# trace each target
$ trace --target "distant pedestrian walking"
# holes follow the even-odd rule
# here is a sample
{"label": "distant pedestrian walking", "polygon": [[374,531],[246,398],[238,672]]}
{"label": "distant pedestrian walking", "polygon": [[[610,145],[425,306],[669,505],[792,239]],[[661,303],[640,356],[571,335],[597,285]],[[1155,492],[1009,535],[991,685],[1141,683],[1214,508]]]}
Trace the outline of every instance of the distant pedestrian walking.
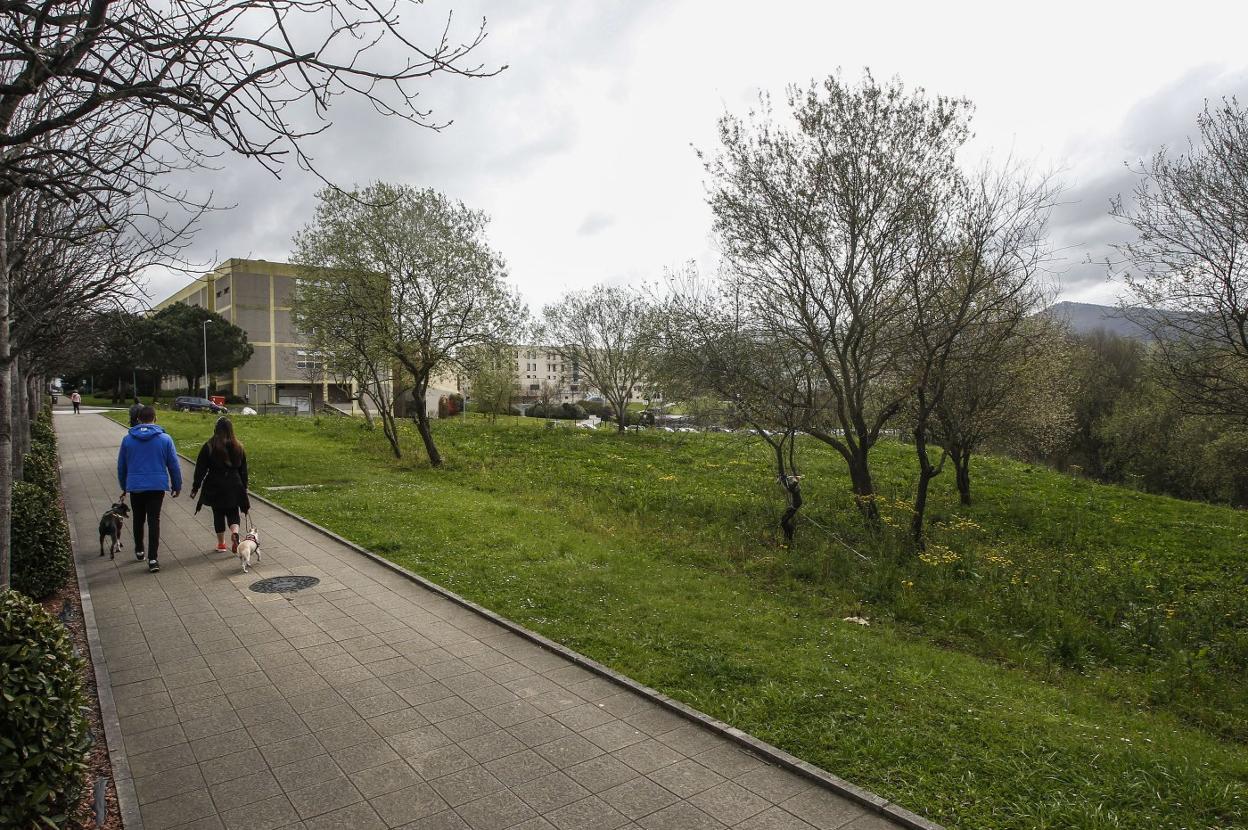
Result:
{"label": "distant pedestrian walking", "polygon": [[79,393],[77,389],[74,389],[69,397],[72,404],[74,414],[80,414],[81,395]]}
{"label": "distant pedestrian walking", "polygon": [[131,428],[139,424],[139,413],[144,406],[138,396],[136,395],[133,403],[128,412],[129,418],[129,424]]}
{"label": "distant pedestrian walking", "polygon": [[[170,490],[172,498],[177,498],[182,488],[181,469],[172,438],[155,424],[156,412],[152,406],[142,406],[138,413],[138,424],[130,429],[121,442],[117,464],[118,479],[123,491],[121,496],[130,493],[136,558],[141,561],[146,554],[149,572],[159,572],[158,557],[160,526],[160,514],[166,489]],[[145,550],[143,532],[145,522],[148,528],[147,544]]]}
{"label": "distant pedestrian walking", "polygon": [[231,536],[230,552],[237,553],[239,541],[240,513],[250,513],[248,492],[248,468],[245,450],[235,436],[232,422],[224,416],[217,420],[212,438],[203,445],[197,457],[191,495],[200,494],[196,507],[196,513],[205,503],[212,508],[214,530],[217,535],[216,552],[226,552],[225,533],[228,526]]}

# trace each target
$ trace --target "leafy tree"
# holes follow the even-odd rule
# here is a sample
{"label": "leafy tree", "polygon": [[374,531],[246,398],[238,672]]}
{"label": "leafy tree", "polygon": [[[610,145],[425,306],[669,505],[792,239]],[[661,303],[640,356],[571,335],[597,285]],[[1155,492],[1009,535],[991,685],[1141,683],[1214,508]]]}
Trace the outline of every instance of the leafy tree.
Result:
{"label": "leafy tree", "polygon": [[181,375],[186,381],[188,390],[199,388],[205,366],[205,334],[204,324],[206,320],[207,368],[209,374],[226,373],[246,363],[254,352],[254,347],[247,342],[246,332],[219,314],[204,308],[183,303],[175,303],[159,310],[150,318],[145,347],[150,349],[152,362],[161,368]]}
{"label": "leafy tree", "polygon": [[[625,431],[627,424],[627,406],[636,388],[654,371],[656,342],[655,308],[640,292],[624,288],[598,286],[587,291],[571,293],[543,310],[547,338],[554,344],[551,348],[567,363],[578,365],[580,373],[612,406],[617,414],[618,431]],[[551,389],[543,393],[552,396],[558,391]]]}
{"label": "leafy tree", "polygon": [[707,165],[713,222],[745,314],[764,341],[809,355],[821,406],[807,414],[804,430],[843,456],[861,509],[872,523],[878,518],[869,457],[885,426],[900,412],[911,390],[899,378],[897,356],[909,330],[910,299],[903,279],[944,195],[956,180],[955,154],[968,136],[968,102],[907,91],[898,80],[882,84],[867,74],[856,87],[833,76],[806,89],[790,88],[785,123],[776,123],[767,97],[748,121],[726,114],[719,123],[720,151]]}
{"label": "leafy tree", "polygon": [[[302,278],[317,286],[317,290],[352,308],[351,315],[331,337],[361,342],[384,352],[412,377],[415,400],[424,401],[430,378],[456,366],[460,354],[474,347],[503,344],[517,332],[527,313],[517,294],[505,282],[505,264],[485,239],[486,216],[431,189],[379,183],[349,192],[332,189],[321,190],[314,219],[294,237],[294,259]],[[442,463],[423,404],[416,408],[417,427],[432,466]]]}

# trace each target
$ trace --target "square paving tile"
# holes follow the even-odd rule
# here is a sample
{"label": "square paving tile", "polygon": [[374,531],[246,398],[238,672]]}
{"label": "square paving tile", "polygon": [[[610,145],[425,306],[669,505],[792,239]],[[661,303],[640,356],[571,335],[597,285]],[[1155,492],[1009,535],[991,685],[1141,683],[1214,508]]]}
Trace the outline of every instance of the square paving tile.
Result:
{"label": "square paving tile", "polygon": [[812,787],[782,802],[778,805],[821,830],[836,830],[854,819],[866,814],[864,808],[859,805],[820,787]]}
{"label": "square paving tile", "polygon": [[544,715],[538,719],[525,722],[508,728],[510,733],[528,747],[536,747],[574,734],[572,730],[552,718]]}
{"label": "square paving tile", "polygon": [[681,798],[688,798],[725,780],[723,777],[693,761],[688,759],[650,773],[648,777]]}
{"label": "square paving tile", "polygon": [[601,792],[600,797],[630,819],[637,819],[676,803],[678,799],[671,792],[654,782],[644,777],[638,777]]}
{"label": "square paving tile", "polygon": [[598,793],[638,777],[638,772],[611,755],[603,755],[582,762],[566,769],[567,774],[591,792]]}
{"label": "square paving tile", "polygon": [[400,759],[352,774],[351,779],[356,788],[368,799],[420,783],[421,778],[405,761]]}
{"label": "square paving tile", "polygon": [[375,738],[364,743],[341,749],[331,751],[331,755],[342,770],[348,774],[371,768],[398,759],[398,755],[383,739]]}
{"label": "square paving tile", "polygon": [[456,808],[456,813],[474,830],[503,830],[536,816],[531,808],[511,792],[504,790],[473,801]]}
{"label": "square paving tile", "polygon": [[605,753],[596,746],[580,736],[573,734],[536,747],[536,751],[559,769],[564,769]]}
{"label": "square paving tile", "polygon": [[221,813],[221,819],[228,830],[272,830],[285,827],[298,821],[299,817],[285,795],[279,795],[256,803],[227,810]]}
{"label": "square paving tile", "polygon": [[811,788],[812,784],[805,779],[791,772],[769,765],[765,765],[737,777],[735,781],[751,791],[774,803],[778,804],[791,797]]}
{"label": "square paving tile", "polygon": [[303,825],[307,830],[386,830],[387,825],[367,802],[359,802],[323,815],[304,820]]}
{"label": "square paving tile", "polygon": [[563,807],[544,817],[561,830],[611,830],[627,823],[628,819],[609,804],[596,796],[591,796]]}
{"label": "square paving tile", "polygon": [[196,790],[207,789],[207,784],[199,766],[194,764],[164,771],[133,780],[138,801],[141,805],[183,794]]}
{"label": "square paving tile", "polygon": [[178,795],[144,804],[140,809],[144,827],[156,830],[173,827],[191,820],[215,814],[215,808],[207,789],[196,789]]}
{"label": "square paving tile", "polygon": [[450,806],[456,807],[505,788],[504,783],[483,766],[474,765],[430,781],[433,787]]}
{"label": "square paving tile", "polygon": [[726,824],[733,824],[760,813],[773,805],[769,801],[730,781],[726,781],[689,798],[689,802],[711,816]]}
{"label": "square paving tile", "polygon": [[[737,825],[738,830],[817,830],[813,826],[782,809],[778,807],[771,807],[763,812]],[[888,830],[895,830],[891,826]]]}
{"label": "square paving tile", "polygon": [[273,775],[287,793],[341,777],[343,772],[328,754],[320,754],[293,762],[273,769]]}
{"label": "square paving tile", "polygon": [[638,820],[638,824],[647,830],[719,830],[726,825],[686,802],[681,802],[671,806]]}
{"label": "square paving tile", "polygon": [[636,771],[643,774],[649,773],[683,760],[684,756],[664,744],[652,739],[648,739],[613,751],[612,755],[620,760]]}
{"label": "square paving tile", "polygon": [[478,761],[483,763],[507,756],[524,749],[523,744],[506,732],[499,730],[460,742],[460,746]]}
{"label": "square paving tile", "polygon": [[301,818],[306,819],[332,812],[364,800],[364,798],[348,779],[340,777],[328,781],[324,781],[308,787],[289,793],[290,800]]}
{"label": "square paving tile", "polygon": [[210,785],[254,774],[268,770],[268,766],[258,749],[252,748],[216,758],[199,765],[206,783]]}
{"label": "square paving tile", "polygon": [[266,770],[222,782],[211,786],[210,793],[219,812],[265,800],[282,794],[282,790],[274,776]]}
{"label": "square paving tile", "polygon": [[525,749],[506,756],[489,761],[484,766],[501,781],[508,786],[514,786],[554,771],[554,766],[532,750]]}
{"label": "square paving tile", "polygon": [[428,784],[420,783],[370,799],[369,803],[382,819],[392,828],[444,810],[448,806]]}
{"label": "square paving tile", "polygon": [[477,761],[453,743],[427,750],[406,759],[419,775],[425,780],[431,780],[477,765]]}
{"label": "square paving tile", "polygon": [[512,791],[536,811],[540,814],[544,814],[590,795],[590,792],[564,773],[556,771],[513,787]]}

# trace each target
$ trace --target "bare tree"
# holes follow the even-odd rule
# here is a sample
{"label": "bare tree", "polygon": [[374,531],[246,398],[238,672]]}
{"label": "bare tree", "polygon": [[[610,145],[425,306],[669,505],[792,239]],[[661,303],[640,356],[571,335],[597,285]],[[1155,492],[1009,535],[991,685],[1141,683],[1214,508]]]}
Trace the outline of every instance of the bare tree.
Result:
{"label": "bare tree", "polygon": [[579,371],[603,396],[618,414],[618,432],[626,430],[628,405],[635,391],[653,369],[655,349],[655,319],[653,306],[641,292],[625,288],[598,286],[587,291],[571,293],[543,310],[547,337],[562,360],[577,367]]}
{"label": "bare tree", "polygon": [[[99,199],[105,193],[130,194],[152,186],[150,177],[180,165],[208,163],[221,149],[253,158],[274,171],[291,155],[310,168],[316,168],[302,141],[328,127],[331,100],[338,95],[363,96],[380,112],[425,126],[440,127],[416,102],[421,81],[439,73],[473,76],[491,74],[466,62],[484,36],[484,25],[462,44],[452,41],[449,18],[429,48],[418,47],[416,36],[400,22],[399,4],[361,0],[175,0],[157,5],[140,0],[35,0],[0,3],[0,229],[8,229],[9,197],[20,190],[38,190],[63,198]],[[11,300],[8,238],[0,240],[0,590],[8,587],[12,433]]]}
{"label": "bare tree", "polygon": [[999,325],[988,323],[968,333],[973,340],[948,367],[951,377],[935,411],[933,438],[948,454],[954,469],[960,501],[964,506],[972,503],[971,458],[986,447],[993,447],[1022,457],[1042,458],[1067,439],[1074,427],[1072,399],[1075,384],[1070,347],[1062,325],[1043,315],[1033,315],[1017,322],[1005,317]]}
{"label": "bare tree", "polygon": [[1132,296],[1125,313],[1153,333],[1170,390],[1191,413],[1248,419],[1248,111],[1233,97],[1211,108],[1208,102],[1197,120],[1198,137],[1178,156],[1163,148],[1135,170],[1139,178],[1131,203],[1119,196],[1112,204],[1110,213],[1136,232],[1136,238],[1117,247],[1128,266],[1127,280]]}
{"label": "bare tree", "polygon": [[775,459],[775,478],[785,494],[786,506],[779,522],[787,545],[794,544],[796,520],[804,501],[801,491],[801,477],[796,462],[797,436],[808,429],[827,397],[818,393],[819,374],[811,359],[789,343],[777,346],[766,329],[757,325],[734,282],[715,283],[701,279],[692,264],[682,271],[668,273],[668,290],[656,314],[659,347],[654,377],[661,378],[671,392],[689,399],[702,394],[729,403],[734,418],[749,425],[770,448]]}
{"label": "bare tree", "polygon": [[432,466],[442,463],[423,403],[431,377],[456,365],[458,353],[474,346],[504,343],[520,327],[526,313],[518,295],[504,283],[505,264],[485,239],[486,216],[434,191],[379,183],[357,191],[321,190],[315,219],[294,237],[294,261],[303,277],[338,298],[338,303],[354,305],[350,321],[361,329],[351,335],[382,349],[413,378],[417,427]]}
{"label": "bare tree", "polygon": [[976,176],[959,180],[953,188],[943,189],[916,247],[906,276],[910,310],[910,334],[903,346],[901,370],[912,392],[908,414],[919,470],[910,528],[916,547],[924,544],[923,526],[931,480],[941,473],[950,454],[949,446],[940,447],[935,461],[930,443],[943,400],[957,382],[969,380],[959,364],[967,363],[982,373],[999,373],[1003,367],[992,365],[990,358],[1000,354],[1000,344],[1014,342],[1014,335],[1027,316],[1041,309],[1044,295],[1036,277],[1046,257],[1045,236],[1048,212],[1057,194],[1048,178],[1033,179],[1021,171],[1008,167],[995,171],[986,168]]}
{"label": "bare tree", "polygon": [[728,114],[720,120],[720,151],[707,165],[715,229],[751,316],[778,348],[792,348],[810,356],[818,370],[818,392],[827,396],[826,419],[807,424],[806,432],[833,447],[845,459],[860,508],[872,523],[878,518],[869,455],[886,424],[898,414],[911,390],[897,381],[899,342],[905,337],[910,310],[904,276],[933,204],[956,178],[955,153],[967,137],[968,102],[906,91],[898,80],[880,84],[868,73],[856,87],[834,76],[807,89],[791,88],[788,96],[789,124],[777,125],[767,97],[748,122]]}

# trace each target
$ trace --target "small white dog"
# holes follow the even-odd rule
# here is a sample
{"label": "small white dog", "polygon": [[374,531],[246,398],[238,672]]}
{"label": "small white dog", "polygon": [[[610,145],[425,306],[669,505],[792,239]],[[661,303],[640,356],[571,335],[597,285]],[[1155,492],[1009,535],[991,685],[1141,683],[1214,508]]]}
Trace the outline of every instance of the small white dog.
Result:
{"label": "small white dog", "polygon": [[253,555],[258,563],[260,559],[260,546],[258,530],[254,527],[250,527],[247,533],[239,542],[237,548],[237,554],[242,564],[244,573],[247,574]]}

